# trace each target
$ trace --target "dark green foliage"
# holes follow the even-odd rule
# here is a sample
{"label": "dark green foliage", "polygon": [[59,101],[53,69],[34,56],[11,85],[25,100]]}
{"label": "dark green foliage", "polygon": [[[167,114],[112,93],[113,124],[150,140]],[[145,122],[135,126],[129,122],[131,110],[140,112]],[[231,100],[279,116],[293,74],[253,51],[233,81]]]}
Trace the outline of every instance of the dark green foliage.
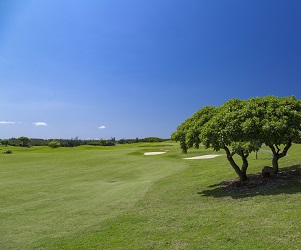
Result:
{"label": "dark green foliage", "polygon": [[99,140],[82,140],[77,137],[69,139],[47,139],[33,138],[21,137],[17,139],[15,138],[11,138],[7,140],[1,140],[1,144],[6,146],[10,145],[11,146],[29,146],[29,142],[30,142],[30,146],[49,146],[49,142],[55,141],[59,142],[61,147],[75,147],[83,145],[104,146],[114,146],[118,144],[131,144],[141,142],[162,142],[167,140],[169,139],[164,139],[156,137],[150,137],[139,139],[140,138],[130,139],[126,139],[116,140],[115,137],[110,138],[112,139],[106,140],[103,139]]}
{"label": "dark green foliage", "polygon": [[8,140],[1,140],[1,145],[8,146],[9,142]]}
{"label": "dark green foliage", "polygon": [[10,150],[6,150],[6,151],[2,153],[6,154],[12,154],[12,151]]}
{"label": "dark green foliage", "polygon": [[23,137],[21,137],[17,139],[21,142],[21,146],[26,147],[30,146],[29,145],[29,143],[31,140],[27,137],[21,136]]}
{"label": "dark green foliage", "polygon": [[[248,103],[250,104],[249,113],[254,112],[250,116],[258,118],[254,126],[256,133],[252,136],[268,146],[269,146],[273,154],[272,164],[274,169],[274,173],[278,173],[278,160],[286,155],[293,142],[299,142],[301,137],[301,102],[293,96],[279,98],[274,96],[268,96],[261,98],[258,97],[250,99]],[[280,147],[284,147],[282,151]]]}
{"label": "dark green foliage", "polygon": [[163,139],[156,137],[148,137],[141,140],[143,142],[160,142],[165,141]]}
{"label": "dark green foliage", "polygon": [[13,146],[20,146],[23,144],[16,138],[11,138],[9,139],[8,140],[8,145]]}
{"label": "dark green foliage", "polygon": [[[241,180],[247,179],[246,172],[248,165],[247,158],[251,152],[257,152],[260,148],[262,144],[269,146],[273,154],[272,165],[276,174],[278,171],[278,159],[286,155],[293,142],[300,142],[301,134],[301,102],[294,97],[285,97],[281,98],[273,96],[267,96],[262,98],[258,97],[247,100],[232,99],[226,102],[221,106],[216,108],[208,107],[204,107],[182,123],[172,135],[172,139],[180,142],[180,147],[185,154],[190,147],[198,147],[201,142],[206,148],[210,147],[217,151],[221,149],[225,150],[228,159],[231,165],[239,176]],[[240,169],[232,157],[236,154],[240,156],[243,163]],[[282,151],[279,146],[284,146]]]}
{"label": "dark green foliage", "polygon": [[198,148],[201,141],[199,137],[201,131],[203,126],[213,117],[216,111],[215,107],[211,106],[207,106],[196,112],[193,116],[187,119],[179,126],[178,126],[176,131],[171,135],[171,139],[175,140],[180,142],[181,150],[182,148],[183,153],[187,153],[187,150],[192,147]]}
{"label": "dark green foliage", "polygon": [[115,141],[107,140],[101,140],[101,144],[99,145],[104,146],[116,146],[116,142]]}
{"label": "dark green foliage", "polygon": [[49,142],[48,146],[52,148],[57,148],[61,146],[61,145],[59,141],[53,141]]}

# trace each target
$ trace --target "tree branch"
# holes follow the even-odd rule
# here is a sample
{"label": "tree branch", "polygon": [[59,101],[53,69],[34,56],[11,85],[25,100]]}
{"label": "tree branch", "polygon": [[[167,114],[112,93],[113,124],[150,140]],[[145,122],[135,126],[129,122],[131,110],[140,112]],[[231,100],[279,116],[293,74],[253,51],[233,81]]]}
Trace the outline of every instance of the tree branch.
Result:
{"label": "tree branch", "polygon": [[272,145],[268,145],[268,148],[269,146],[272,151],[273,155],[276,155],[277,154],[274,146]]}
{"label": "tree branch", "polygon": [[287,152],[291,146],[292,144],[291,140],[289,140],[283,150],[283,152],[279,154],[279,158],[286,156]]}

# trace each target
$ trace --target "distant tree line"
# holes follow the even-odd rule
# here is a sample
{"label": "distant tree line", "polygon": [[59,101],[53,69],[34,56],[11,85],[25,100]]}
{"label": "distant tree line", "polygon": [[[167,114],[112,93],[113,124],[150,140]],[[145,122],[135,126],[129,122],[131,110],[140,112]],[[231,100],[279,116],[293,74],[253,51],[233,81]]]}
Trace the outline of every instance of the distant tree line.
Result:
{"label": "distant tree line", "polygon": [[114,136],[110,139],[104,140],[106,139],[94,140],[90,139],[84,140],[80,139],[77,137],[69,139],[50,139],[30,138],[23,136],[18,138],[0,139],[0,144],[4,146],[18,146],[22,147],[37,146],[49,146],[54,148],[61,147],[74,147],[83,145],[104,146],[115,146],[119,144],[131,144],[141,142],[163,142],[169,139],[164,139],[156,137],[150,137],[139,139],[140,138],[130,139],[124,139],[116,140]]}

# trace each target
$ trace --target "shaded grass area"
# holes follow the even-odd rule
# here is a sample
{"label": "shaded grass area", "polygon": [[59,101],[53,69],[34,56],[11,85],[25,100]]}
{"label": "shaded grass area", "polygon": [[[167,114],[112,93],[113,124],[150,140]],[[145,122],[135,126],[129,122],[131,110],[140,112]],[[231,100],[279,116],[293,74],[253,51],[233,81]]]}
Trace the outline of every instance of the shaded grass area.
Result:
{"label": "shaded grass area", "polygon": [[[84,148],[62,152],[40,152],[32,156],[27,152],[15,154],[24,160],[28,157],[30,164],[24,164],[25,169],[20,169],[20,161],[9,158],[13,155],[1,157],[1,170],[6,169],[6,176],[1,176],[6,184],[1,183],[1,198],[6,202],[1,208],[1,241],[9,249],[130,249],[299,249],[301,242],[301,224],[299,217],[301,210],[301,184],[299,179],[270,188],[262,187],[241,193],[234,190],[227,190],[220,186],[221,182],[237,178],[224,156],[211,159],[184,161],[177,144],[169,143],[163,148],[170,150],[167,154],[148,157],[133,152],[141,152],[142,144],[136,146],[132,145],[101,152],[96,149]],[[280,160],[280,170],[297,170],[300,162],[300,146],[295,144],[289,152],[289,156]],[[250,168],[248,173],[257,174],[263,166],[270,165],[270,153],[262,151],[258,153],[259,159],[255,160],[255,154],[250,156]],[[189,151],[188,156],[209,154],[213,151],[202,149]],[[35,183],[32,189],[22,189],[27,181]],[[12,183],[11,190],[5,199],[5,191]],[[149,149],[153,152],[153,147],[146,147],[143,151]],[[50,155],[52,159],[45,157],[44,153]],[[21,179],[24,185],[17,185]],[[2,165],[6,161],[8,169]],[[18,197],[12,198],[17,193]]]}
{"label": "shaded grass area", "polygon": [[[209,186],[210,187],[214,187],[215,189],[204,190],[198,193],[204,196],[222,197],[231,195],[231,197],[236,199],[246,197],[262,195],[267,195],[276,194],[282,191],[288,194],[293,194],[301,191],[301,165],[295,165],[282,170],[277,174],[275,174],[268,178],[263,178],[261,173],[255,174],[250,174],[247,181],[241,181],[237,178],[231,180],[223,181],[220,183]],[[292,188],[285,188],[290,187]]]}

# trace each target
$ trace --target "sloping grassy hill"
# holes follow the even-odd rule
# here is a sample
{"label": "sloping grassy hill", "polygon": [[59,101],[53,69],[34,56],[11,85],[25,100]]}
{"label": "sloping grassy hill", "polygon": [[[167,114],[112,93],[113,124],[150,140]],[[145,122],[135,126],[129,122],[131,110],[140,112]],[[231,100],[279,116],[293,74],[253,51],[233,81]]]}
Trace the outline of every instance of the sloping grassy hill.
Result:
{"label": "sloping grassy hill", "polygon": [[[184,160],[177,144],[170,142],[163,143],[143,143],[113,147],[86,147],[52,149],[44,147],[22,148],[10,148],[14,153],[10,155],[0,154],[1,187],[0,192],[0,244],[2,249],[298,249],[301,244],[301,224],[299,217],[301,210],[301,185],[300,180],[276,186],[256,188],[242,192],[225,190],[217,184],[225,180],[237,178],[224,156],[202,160]],[[251,155],[249,173],[257,173],[265,165],[270,165],[271,156],[270,152],[260,151],[256,160],[255,155]],[[290,167],[301,163],[300,154],[301,146],[294,145],[288,156],[280,160],[280,168]],[[191,150],[187,156],[210,154],[215,152],[201,148],[200,150]],[[168,151],[162,155],[146,156],[142,153],[153,151]],[[2,151],[8,149],[2,146]]]}

